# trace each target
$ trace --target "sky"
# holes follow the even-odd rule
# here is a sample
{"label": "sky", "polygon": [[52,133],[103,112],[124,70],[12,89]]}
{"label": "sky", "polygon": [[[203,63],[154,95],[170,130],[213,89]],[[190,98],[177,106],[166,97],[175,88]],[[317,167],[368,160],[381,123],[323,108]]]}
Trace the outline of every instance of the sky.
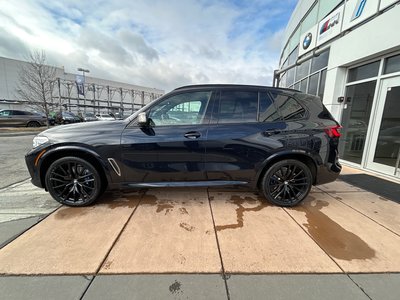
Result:
{"label": "sky", "polygon": [[146,0],[115,0],[111,1],[97,0],[66,0],[62,1],[44,0],[0,0],[0,56],[28,61],[29,52],[35,50],[45,50],[48,64],[64,67],[67,73],[78,73],[77,68],[90,69],[90,76],[161,89],[168,91],[183,85],[209,83],[233,83],[272,85],[273,70],[277,68],[286,25],[298,0]]}

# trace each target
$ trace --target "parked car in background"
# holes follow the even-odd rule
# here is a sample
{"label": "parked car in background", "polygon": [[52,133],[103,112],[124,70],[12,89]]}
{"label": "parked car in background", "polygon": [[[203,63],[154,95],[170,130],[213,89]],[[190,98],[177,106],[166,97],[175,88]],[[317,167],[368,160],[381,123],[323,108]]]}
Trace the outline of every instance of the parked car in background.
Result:
{"label": "parked car in background", "polygon": [[[55,118],[50,112],[49,115],[47,119],[48,119],[48,124],[52,126],[56,125],[55,124]],[[39,112],[34,112],[37,114],[44,117],[46,116],[45,113]]]}
{"label": "parked car in background", "polygon": [[99,120],[97,119],[95,114],[93,113],[85,112],[87,113],[83,113],[82,116],[84,122],[95,121]]}
{"label": "parked car in background", "polygon": [[74,114],[70,112],[58,112],[55,119],[57,124],[69,124],[74,123],[81,122],[81,119],[77,116]]}
{"label": "parked car in background", "polygon": [[0,125],[7,126],[20,126],[35,127],[46,126],[47,124],[46,118],[44,115],[28,111],[18,110],[13,110],[5,109],[0,111]]}
{"label": "parked car in background", "polygon": [[116,120],[115,117],[111,116],[113,115],[103,113],[101,114],[96,114],[97,121],[98,120],[103,121],[107,121]]}
{"label": "parked car in background", "polygon": [[42,132],[33,139],[33,148],[26,156],[26,162],[34,185],[46,189],[57,202],[72,206],[84,206],[95,202],[106,189],[146,188],[153,187],[241,186],[259,190],[269,202],[281,206],[294,206],[307,197],[312,186],[333,181],[339,176],[341,166],[338,160],[339,125],[322,103],[320,98],[294,90],[269,87],[237,85],[199,85],[179,88],[150,103],[126,119],[106,122],[100,125],[92,122],[71,126],[56,127]]}

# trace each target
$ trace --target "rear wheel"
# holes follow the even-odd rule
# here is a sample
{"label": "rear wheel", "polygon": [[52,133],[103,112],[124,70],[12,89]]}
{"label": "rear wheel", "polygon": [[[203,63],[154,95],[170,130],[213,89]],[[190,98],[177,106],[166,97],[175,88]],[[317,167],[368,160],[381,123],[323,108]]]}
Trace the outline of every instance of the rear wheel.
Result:
{"label": "rear wheel", "polygon": [[52,163],[47,171],[45,179],[47,188],[50,194],[56,201],[69,206],[86,206],[91,204],[96,201],[103,191],[102,186],[101,178],[96,168],[88,162],[78,157],[65,157],[57,160]]}
{"label": "rear wheel", "polygon": [[312,175],[308,166],[297,160],[290,159],[277,162],[270,167],[265,174],[262,180],[261,188],[266,199],[270,202],[279,206],[292,206],[296,205],[306,198],[310,191],[312,184]]}
{"label": "rear wheel", "polygon": [[27,125],[27,127],[40,127],[40,123],[35,121],[30,121]]}

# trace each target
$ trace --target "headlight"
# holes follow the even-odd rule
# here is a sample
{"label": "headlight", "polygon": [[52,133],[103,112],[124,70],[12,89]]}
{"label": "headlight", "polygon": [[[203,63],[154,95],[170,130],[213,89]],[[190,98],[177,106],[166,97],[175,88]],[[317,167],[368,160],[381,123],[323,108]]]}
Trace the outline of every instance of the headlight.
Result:
{"label": "headlight", "polygon": [[35,148],[42,144],[43,144],[49,141],[49,139],[47,137],[43,136],[36,136],[35,138],[34,136],[33,143],[33,148]]}

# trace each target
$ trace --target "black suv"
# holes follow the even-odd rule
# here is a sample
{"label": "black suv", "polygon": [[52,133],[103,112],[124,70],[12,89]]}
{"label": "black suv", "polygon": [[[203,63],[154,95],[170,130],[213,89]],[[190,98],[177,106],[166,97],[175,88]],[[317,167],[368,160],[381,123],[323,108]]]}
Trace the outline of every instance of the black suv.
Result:
{"label": "black suv", "polygon": [[104,122],[99,126],[97,122],[76,124],[48,129],[34,138],[34,148],[25,156],[33,184],[48,190],[54,199],[61,203],[72,206],[82,206],[92,204],[105,189],[158,187],[241,186],[259,189],[268,201],[281,206],[292,206],[297,204],[309,194],[312,185],[334,181],[342,170],[338,160],[339,125],[317,97],[294,90],[257,86],[235,85],[199,85],[178,88],[149,104],[125,120]]}

